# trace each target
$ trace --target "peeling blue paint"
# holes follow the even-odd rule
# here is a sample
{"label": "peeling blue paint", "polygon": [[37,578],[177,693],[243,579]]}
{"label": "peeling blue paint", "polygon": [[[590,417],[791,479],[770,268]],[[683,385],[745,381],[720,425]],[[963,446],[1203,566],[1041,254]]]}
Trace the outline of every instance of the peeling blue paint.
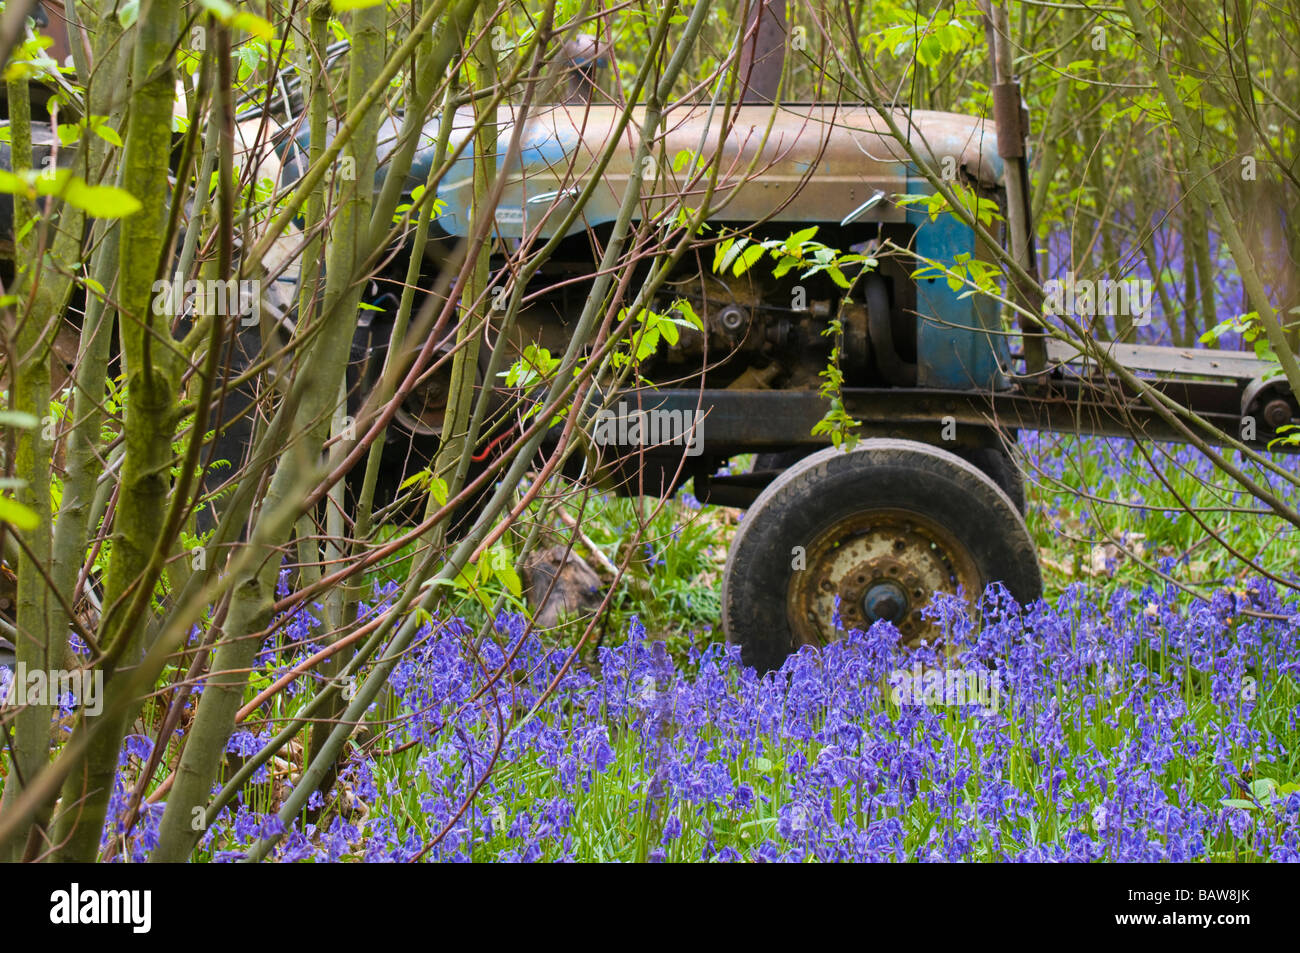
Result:
{"label": "peeling blue paint", "polygon": [[[530,122],[525,126],[518,160],[507,170],[506,159],[512,126],[504,124],[498,127],[497,173],[508,177],[506,192],[502,204],[506,211],[504,215],[498,210],[496,224],[499,234],[507,238],[521,238],[526,226],[525,218],[529,200],[537,194],[553,191],[556,173],[565,174],[577,145],[576,136],[550,122]],[[474,142],[466,144],[459,157],[438,185],[437,194],[445,205],[438,224],[449,233],[462,237],[468,234],[473,191]],[[412,172],[421,182],[426,178],[433,152],[430,148],[417,156]],[[463,141],[471,121],[467,116],[458,118],[452,137],[452,148]],[[587,210],[586,221],[591,224],[603,220],[594,205]],[[437,122],[436,118],[429,124],[436,135]],[[546,184],[532,185],[540,176]]]}
{"label": "peeling blue paint", "polygon": [[[1011,384],[1003,370],[1011,365],[1006,336],[1001,331],[998,303],[984,295],[966,293],[966,286],[953,290],[944,279],[922,278],[916,282],[918,387],[942,389],[1007,389]],[[942,264],[954,265],[958,254],[976,255],[976,235],[952,214],[941,214],[933,223],[925,211],[911,207],[906,220],[917,228],[914,247],[918,255]],[[909,179],[909,192],[922,195],[934,191],[924,179],[914,174]]]}

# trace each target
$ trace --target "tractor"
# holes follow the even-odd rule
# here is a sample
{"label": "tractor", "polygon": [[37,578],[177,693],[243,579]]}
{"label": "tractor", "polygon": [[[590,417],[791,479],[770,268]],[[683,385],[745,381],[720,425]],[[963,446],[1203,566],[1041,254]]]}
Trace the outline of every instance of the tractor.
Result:
{"label": "tractor", "polygon": [[[686,173],[706,143],[718,172],[707,228],[649,306],[664,313],[688,303],[699,324],[638,364],[636,384],[598,395],[589,412],[596,479],[620,495],[669,494],[690,480],[700,502],[746,509],[727,559],[721,594],[723,628],[748,665],[776,669],[791,652],[885,620],[910,644],[937,635],[923,609],[937,591],[975,597],[996,582],[1023,604],[1042,594],[1038,557],[1026,526],[1024,482],[1006,443],[1021,428],[1180,440],[1186,436],[1088,353],[1005,323],[997,299],[951,283],[933,266],[991,259],[985,240],[953,214],[931,215],[922,199],[935,193],[935,170],[999,212],[985,231],[1005,246],[1033,233],[1023,214],[1024,122],[1014,84],[999,98],[994,120],[873,103],[787,102],[777,99],[784,4],[754,3],[742,101],[725,112],[710,102],[683,102],[667,110],[652,164],[636,163],[635,137],[624,134],[581,211],[562,235],[556,231],[617,127],[623,107],[598,94],[604,52],[592,42],[577,43],[570,59],[572,93],[560,103],[502,104],[497,117],[498,174],[505,182],[492,227],[496,275],[525,241],[561,243],[532,279],[512,334],[517,355],[530,345],[563,351],[597,269],[595,249],[612,226],[628,179],[643,177],[640,220],[700,205],[702,185]],[[1107,343],[1109,355],[1235,438],[1246,414],[1262,422],[1251,443],[1261,449],[1300,414],[1294,395],[1256,358],[1240,352]],[[446,372],[427,375],[403,400],[387,433],[380,497],[387,500],[437,452],[450,383]],[[453,118],[450,145],[460,156],[437,186],[438,213],[424,255],[421,294],[431,294],[440,269],[473,228],[473,108],[465,106]],[[388,349],[408,256],[399,256],[369,286],[353,346],[350,406],[361,407]],[[801,235],[851,257],[857,266],[847,275],[738,265],[720,246],[724,236],[769,248]],[[290,333],[303,262],[280,263],[260,305],[273,333]],[[301,133],[278,146],[274,176],[285,187],[304,174],[308,141]],[[433,117],[403,189],[412,195],[429,174],[441,121]],[[836,445],[823,423],[834,399],[855,425],[851,450]],[[389,119],[380,135],[380,160],[395,146],[398,123]],[[750,472],[719,474],[729,459],[755,454]],[[236,424],[225,432],[231,458],[248,433]],[[842,380],[833,398],[821,386],[832,362]],[[265,319],[246,342],[250,356],[262,346]],[[244,110],[240,127],[262,122],[257,110]],[[631,288],[648,274],[649,263],[635,267]]]}

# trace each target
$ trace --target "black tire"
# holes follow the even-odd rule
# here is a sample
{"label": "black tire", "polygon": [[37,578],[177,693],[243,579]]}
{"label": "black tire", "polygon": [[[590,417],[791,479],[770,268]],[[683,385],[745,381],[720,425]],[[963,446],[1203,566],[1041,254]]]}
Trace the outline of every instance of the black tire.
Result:
{"label": "black tire", "polygon": [[1023,516],[1026,512],[1026,498],[1023,474],[1013,458],[1001,446],[972,449],[955,449],[954,453],[974,465],[993,480],[1015,505],[1018,512]]}
{"label": "black tire", "polygon": [[[1022,516],[1026,513],[1026,498],[1023,474],[1013,458],[1002,447],[954,448],[951,452],[973,464],[994,481],[1012,501]],[[785,471],[812,452],[809,448],[773,453],[756,454],[753,471]]]}
{"label": "black tire", "polygon": [[[898,625],[904,641],[936,637],[918,611],[939,587],[955,592],[958,584],[973,598],[989,583],[1000,580],[1022,604],[1040,597],[1042,584],[1034,546],[1016,506],[996,483],[975,466],[948,451],[905,440],[871,438],[847,453],[830,447],[801,460],[770,484],[746,513],[731,544],[722,586],[722,623],[729,642],[740,645],[743,662],[762,671],[776,669],[797,647],[836,637],[825,608],[825,599],[839,595],[844,627],[865,628],[871,621],[868,604]],[[870,599],[882,587],[903,588],[901,603]],[[864,560],[833,579],[861,544]]]}
{"label": "black tire", "polygon": [[752,468],[754,472],[767,471],[784,471],[813,451],[809,449],[801,449],[778,452],[760,453],[756,455]]}

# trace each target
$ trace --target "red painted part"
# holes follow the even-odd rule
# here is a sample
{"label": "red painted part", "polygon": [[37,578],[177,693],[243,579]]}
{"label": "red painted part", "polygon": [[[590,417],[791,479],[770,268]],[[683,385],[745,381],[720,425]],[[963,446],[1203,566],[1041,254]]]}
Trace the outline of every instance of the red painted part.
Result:
{"label": "red painted part", "polygon": [[507,437],[511,435],[514,431],[513,427],[506,430],[492,440],[482,452],[477,454],[472,455],[471,459],[475,462],[481,462],[487,459],[494,449]]}

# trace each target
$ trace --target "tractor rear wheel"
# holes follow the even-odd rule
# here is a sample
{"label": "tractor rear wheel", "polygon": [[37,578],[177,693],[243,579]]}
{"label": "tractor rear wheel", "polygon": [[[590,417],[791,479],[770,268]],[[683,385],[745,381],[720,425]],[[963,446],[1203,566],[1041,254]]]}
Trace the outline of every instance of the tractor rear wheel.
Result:
{"label": "tractor rear wheel", "polygon": [[1026,513],[1026,494],[1023,474],[1014,458],[1002,446],[991,446],[972,449],[960,448],[952,450],[956,455],[973,464],[992,480],[1007,495],[1022,516]]}
{"label": "tractor rear wheel", "polygon": [[[1001,445],[975,448],[955,447],[950,451],[976,466],[1004,491],[1022,515],[1026,513],[1026,494],[1023,474],[1013,457]],[[791,451],[758,453],[753,464],[753,471],[785,471],[811,452],[805,448]]]}
{"label": "tractor rear wheel", "polygon": [[879,619],[893,622],[903,642],[938,641],[939,634],[920,612],[937,590],[977,598],[988,583],[1000,580],[1021,603],[1041,595],[1041,577],[1032,540],[1014,503],[999,486],[976,466],[945,450],[905,440],[869,439],[848,452],[829,448],[802,459],[770,484],[747,511],[731,544],[722,587],[723,626],[729,641],[740,645],[743,662],[764,671],[779,667],[788,655],[805,644],[822,645],[839,635],[833,620],[837,602],[842,629],[865,629]]}

